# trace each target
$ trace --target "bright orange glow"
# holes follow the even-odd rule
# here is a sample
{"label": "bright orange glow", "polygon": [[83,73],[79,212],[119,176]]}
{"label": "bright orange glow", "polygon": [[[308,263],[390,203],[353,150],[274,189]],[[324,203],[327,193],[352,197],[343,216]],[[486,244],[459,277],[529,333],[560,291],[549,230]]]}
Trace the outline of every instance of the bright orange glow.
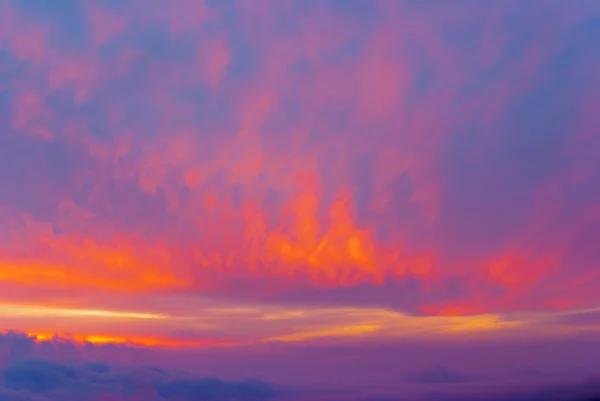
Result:
{"label": "bright orange glow", "polygon": [[120,291],[137,291],[168,287],[173,288],[177,287],[181,282],[169,276],[166,272],[162,273],[131,269],[126,269],[116,272],[100,268],[101,274],[96,275],[84,269],[79,270],[71,264],[56,264],[40,261],[15,261],[11,262],[5,261],[0,264],[0,281],[8,281],[23,285],[41,285],[55,287],[92,287]]}
{"label": "bright orange glow", "polygon": [[234,340],[214,339],[175,339],[160,337],[126,336],[100,335],[69,334],[49,333],[38,333],[30,332],[26,334],[38,341],[68,340],[80,343],[103,344],[122,344],[134,347],[162,347],[167,348],[220,346],[237,344],[238,342]]}
{"label": "bright orange glow", "polygon": [[317,282],[331,284],[355,284],[362,281],[369,280],[378,283],[382,282],[389,267],[385,262],[393,261],[395,255],[386,253],[376,247],[368,231],[357,228],[354,223],[349,208],[349,200],[346,196],[334,203],[329,212],[329,228],[323,232],[321,224],[316,216],[319,204],[317,196],[307,193],[297,198],[290,207],[294,219],[289,232],[275,232],[267,238],[267,253],[280,264],[296,269],[306,265],[311,278]]}
{"label": "bright orange glow", "polygon": [[168,316],[154,313],[132,312],[92,309],[52,307],[42,305],[18,304],[0,303],[1,316],[41,318],[45,317],[64,318],[80,318],[89,317],[97,319],[131,319],[156,320],[167,319]]}
{"label": "bright orange glow", "polygon": [[[132,236],[116,235],[100,240],[91,235],[77,234],[56,234],[45,231],[37,238],[35,257],[0,260],[0,281],[9,281],[24,285],[41,285],[55,287],[101,288],[114,291],[137,292],[158,289],[178,289],[193,288],[197,285],[210,286],[210,281],[204,280],[200,284],[193,278],[197,272],[210,271],[234,274],[305,276],[314,284],[330,286],[350,286],[363,282],[382,283],[386,277],[396,277],[409,274],[425,277],[431,274],[432,257],[403,255],[400,246],[389,249],[377,244],[371,227],[358,227],[353,216],[351,196],[341,195],[322,213],[324,206],[317,176],[308,174],[298,180],[301,190],[283,207],[280,222],[273,227],[268,224],[265,212],[253,202],[247,202],[240,210],[235,210],[226,199],[218,198],[212,193],[206,197],[218,219],[214,224],[199,223],[205,241],[186,245],[161,241],[149,242]],[[244,222],[242,231],[236,233],[232,227],[240,221]],[[65,208],[76,208],[71,204],[65,204]]]}
{"label": "bright orange glow", "polygon": [[274,337],[271,337],[264,340],[266,342],[280,341],[281,342],[302,342],[315,339],[331,337],[333,338],[342,337],[358,337],[375,333],[381,329],[381,327],[377,325],[354,325],[350,326],[346,326],[314,331],[309,331]]}
{"label": "bright orange glow", "polygon": [[452,317],[456,317],[468,315],[472,315],[484,312],[481,308],[473,304],[450,304],[438,306],[432,305],[424,306],[421,308],[423,312],[427,314],[445,316]]}

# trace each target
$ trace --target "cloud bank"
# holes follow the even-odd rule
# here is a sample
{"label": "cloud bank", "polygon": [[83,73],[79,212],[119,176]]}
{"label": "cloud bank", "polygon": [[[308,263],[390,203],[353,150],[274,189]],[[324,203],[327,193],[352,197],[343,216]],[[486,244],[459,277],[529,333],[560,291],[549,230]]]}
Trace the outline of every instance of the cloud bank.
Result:
{"label": "cloud bank", "polygon": [[258,381],[249,381],[234,383],[224,382],[215,378],[195,378],[180,374],[171,374],[153,368],[129,370],[100,363],[77,366],[41,360],[30,360],[11,364],[4,369],[0,389],[1,400],[142,400],[204,400],[219,401],[223,400],[258,401],[274,399],[278,393],[274,387]]}
{"label": "cloud bank", "polygon": [[[102,345],[84,344],[58,339],[38,341],[17,332],[0,336],[0,393],[3,400],[113,400],[275,400],[294,401],[357,400],[370,401],[379,400],[440,401],[467,400],[592,401],[594,396],[600,396],[600,380],[594,373],[600,369],[597,358],[591,351],[597,342],[574,341],[556,342],[449,344],[393,344],[386,346],[346,346],[305,347],[291,346],[245,347],[235,349],[175,350],[156,350],[133,348],[123,345]],[[575,362],[566,357],[568,353],[577,356]],[[588,353],[588,360],[578,356]],[[590,366],[582,371],[583,363]],[[530,355],[537,355],[538,363]]]}

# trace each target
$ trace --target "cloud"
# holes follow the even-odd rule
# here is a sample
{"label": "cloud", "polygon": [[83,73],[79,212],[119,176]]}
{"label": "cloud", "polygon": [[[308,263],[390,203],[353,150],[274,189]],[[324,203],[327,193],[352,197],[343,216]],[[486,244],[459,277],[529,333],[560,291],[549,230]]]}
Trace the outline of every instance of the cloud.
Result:
{"label": "cloud", "polygon": [[443,400],[452,401],[457,400],[476,401],[488,399],[495,401],[510,399],[517,401],[540,401],[545,400],[568,401],[596,401],[600,396],[600,391],[599,382],[597,377],[593,377],[584,381],[558,384],[547,384],[530,387],[499,390],[499,389],[470,393],[465,393],[459,396],[447,395],[432,396],[431,400]]}
{"label": "cloud", "polygon": [[277,391],[271,386],[258,381],[249,381],[238,383],[225,383],[217,379],[201,379],[189,380],[177,380],[161,384],[157,386],[157,392],[163,397],[169,399],[189,399],[193,400],[198,398],[221,400],[229,399],[252,400],[268,400],[276,397]]}
{"label": "cloud", "polygon": [[600,311],[596,310],[592,310],[586,311],[584,310],[577,313],[562,315],[558,320],[563,323],[568,325],[577,326],[581,326],[598,327],[600,324]]}
{"label": "cloud", "polygon": [[49,399],[45,397],[37,395],[27,392],[16,391],[8,389],[0,388],[0,399],[4,401],[48,401]]}
{"label": "cloud", "polygon": [[[546,400],[567,401],[582,401],[600,395],[597,378],[582,379],[595,369],[577,370],[585,364],[597,363],[597,353],[591,352],[597,342],[574,341],[517,343],[513,340],[500,343],[485,341],[449,344],[431,343],[394,344],[347,347],[342,344],[313,347],[281,345],[251,346],[217,350],[213,349],[166,350],[155,352],[123,346],[82,344],[58,339],[41,342],[16,333],[0,336],[0,396],[2,400],[44,401],[85,399],[94,401],[123,400],[265,400],[400,400],[416,401],[497,400],[509,399],[528,401]],[[544,375],[522,376],[515,381],[514,374],[523,363],[535,362],[533,354],[546,359],[529,368]],[[487,366],[485,381],[481,376],[464,372],[483,372]],[[415,370],[420,360],[427,369]],[[248,377],[261,377],[257,381]]]}
{"label": "cloud", "polygon": [[406,381],[416,384],[429,384],[452,383],[461,383],[479,380],[479,376],[472,374],[466,374],[452,371],[441,365],[433,365],[420,371],[412,372],[405,375]]}
{"label": "cloud", "polygon": [[171,374],[158,369],[142,368],[131,370],[101,364],[78,366],[40,360],[28,360],[20,362],[13,362],[4,368],[1,384],[2,387],[25,399],[35,400],[35,397],[27,398],[30,394],[41,396],[51,400],[62,400],[79,399],[100,400],[104,399],[119,400],[143,399],[152,400],[226,400],[230,399],[243,400],[272,400],[278,393],[274,387],[258,381],[250,381],[235,383],[224,382],[215,378],[194,378],[179,374]]}
{"label": "cloud", "polygon": [[[100,364],[74,365],[37,360],[29,360],[11,364],[4,369],[0,386],[0,394],[3,400],[39,401],[44,400],[137,400],[231,400],[250,401],[286,399],[281,397],[287,393],[302,399],[322,400],[329,399],[370,400],[452,401],[460,399],[470,401],[506,399],[528,401],[548,400],[563,401],[594,401],[600,392],[597,379],[591,378],[583,382],[532,386],[518,386],[511,388],[475,387],[471,389],[462,387],[422,393],[406,391],[401,395],[369,394],[365,392],[339,392],[308,389],[289,391],[255,380],[232,382],[223,381],[216,378],[200,378],[184,372],[148,367],[126,368],[116,365]],[[446,373],[444,381],[418,381],[421,384],[459,383],[463,380],[449,380]]]}
{"label": "cloud", "polygon": [[19,363],[14,363],[5,368],[3,374],[3,385],[14,390],[27,390],[33,393],[44,393],[53,391],[62,387],[72,387],[82,374],[76,369],[66,365],[38,360]]}
{"label": "cloud", "polygon": [[[518,310],[597,306],[600,254],[594,240],[600,234],[598,116],[598,6],[585,1],[571,6],[559,1],[464,2],[464,7],[422,2],[273,2],[258,3],[173,1],[166,6],[153,1],[90,4],[80,1],[51,5],[5,0],[0,8],[0,121],[8,130],[0,144],[0,206],[0,287],[7,298],[27,297],[32,303],[85,304],[90,311],[105,303],[151,304],[158,293],[176,303],[190,294],[264,303],[356,307],[374,306],[417,315],[504,314]],[[122,325],[115,337],[132,335]],[[321,333],[331,328],[315,327],[305,333]],[[379,324],[367,321],[365,333]]]}

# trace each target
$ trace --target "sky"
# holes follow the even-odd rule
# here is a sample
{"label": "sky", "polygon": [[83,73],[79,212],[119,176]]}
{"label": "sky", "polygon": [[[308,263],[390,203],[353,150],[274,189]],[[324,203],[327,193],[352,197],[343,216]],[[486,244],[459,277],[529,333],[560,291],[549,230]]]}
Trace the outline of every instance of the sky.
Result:
{"label": "sky", "polygon": [[585,396],[600,396],[600,105],[600,1],[589,0],[0,0],[0,401],[362,400],[366,401],[523,400],[576,401]]}

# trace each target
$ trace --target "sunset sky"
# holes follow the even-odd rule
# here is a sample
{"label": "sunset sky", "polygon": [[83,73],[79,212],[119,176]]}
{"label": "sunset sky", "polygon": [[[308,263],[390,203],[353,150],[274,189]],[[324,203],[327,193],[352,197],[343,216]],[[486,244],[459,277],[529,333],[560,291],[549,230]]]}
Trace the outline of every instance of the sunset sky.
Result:
{"label": "sunset sky", "polygon": [[247,400],[285,399],[386,400],[495,400],[490,394],[515,394],[537,400],[545,394],[600,393],[600,329],[600,0],[0,0],[0,334],[0,401]]}

